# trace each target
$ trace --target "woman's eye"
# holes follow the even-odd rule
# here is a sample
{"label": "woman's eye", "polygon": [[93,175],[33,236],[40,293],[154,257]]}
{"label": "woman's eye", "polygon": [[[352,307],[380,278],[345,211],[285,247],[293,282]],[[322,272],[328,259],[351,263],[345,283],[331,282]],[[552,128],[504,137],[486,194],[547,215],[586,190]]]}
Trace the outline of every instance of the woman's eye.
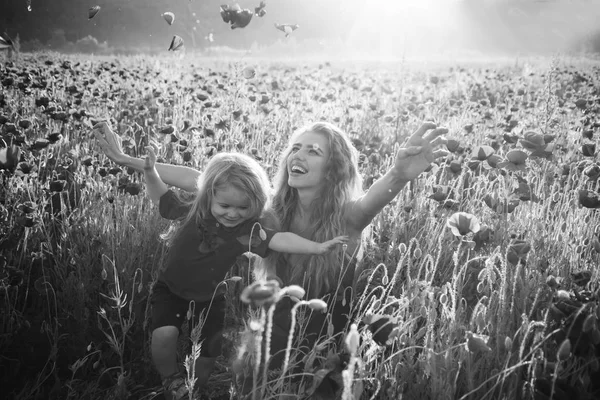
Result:
{"label": "woman's eye", "polygon": [[220,205],[222,206],[220,207],[225,209],[230,207],[227,205]]}
{"label": "woman's eye", "polygon": [[312,149],[308,152],[311,154],[318,154],[318,152],[316,150]]}

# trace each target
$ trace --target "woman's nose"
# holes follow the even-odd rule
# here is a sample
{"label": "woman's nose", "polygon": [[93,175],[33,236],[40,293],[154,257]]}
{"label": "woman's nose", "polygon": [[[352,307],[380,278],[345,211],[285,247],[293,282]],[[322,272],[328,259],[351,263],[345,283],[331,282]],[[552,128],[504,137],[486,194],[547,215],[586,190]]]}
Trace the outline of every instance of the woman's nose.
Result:
{"label": "woman's nose", "polygon": [[305,156],[305,151],[303,149],[299,149],[299,150],[295,152],[292,159],[294,160],[297,159],[304,160]]}

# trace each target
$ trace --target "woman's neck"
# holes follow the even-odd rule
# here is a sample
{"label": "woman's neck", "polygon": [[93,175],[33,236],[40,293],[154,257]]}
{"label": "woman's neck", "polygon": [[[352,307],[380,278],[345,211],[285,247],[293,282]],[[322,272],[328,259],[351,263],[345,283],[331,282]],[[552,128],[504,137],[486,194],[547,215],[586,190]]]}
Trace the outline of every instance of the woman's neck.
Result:
{"label": "woman's neck", "polygon": [[308,190],[298,190],[298,201],[296,209],[297,214],[303,218],[305,218],[310,215],[313,207],[313,202],[316,197],[316,192],[312,190]]}

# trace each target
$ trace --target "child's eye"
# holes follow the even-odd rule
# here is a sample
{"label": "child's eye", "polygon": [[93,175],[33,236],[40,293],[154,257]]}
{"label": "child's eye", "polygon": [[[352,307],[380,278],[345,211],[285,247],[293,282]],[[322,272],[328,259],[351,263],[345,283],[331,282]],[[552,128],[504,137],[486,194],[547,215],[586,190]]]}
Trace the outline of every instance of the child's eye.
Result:
{"label": "child's eye", "polygon": [[229,205],[226,205],[222,204],[221,205],[220,204],[221,208],[226,208],[224,209],[229,208]]}

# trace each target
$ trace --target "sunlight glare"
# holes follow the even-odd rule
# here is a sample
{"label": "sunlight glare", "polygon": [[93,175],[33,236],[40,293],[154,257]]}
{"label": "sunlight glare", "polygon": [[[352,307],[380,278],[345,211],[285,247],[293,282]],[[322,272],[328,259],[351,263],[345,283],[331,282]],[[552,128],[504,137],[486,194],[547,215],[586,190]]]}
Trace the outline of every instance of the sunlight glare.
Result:
{"label": "sunlight glare", "polygon": [[366,49],[371,52],[378,52],[378,58],[382,59],[398,57],[405,52],[434,51],[448,47],[452,38],[451,34],[456,33],[461,23],[458,10],[459,0],[382,0],[378,1],[346,0],[342,2],[353,10],[352,25],[347,40],[359,48]]}

